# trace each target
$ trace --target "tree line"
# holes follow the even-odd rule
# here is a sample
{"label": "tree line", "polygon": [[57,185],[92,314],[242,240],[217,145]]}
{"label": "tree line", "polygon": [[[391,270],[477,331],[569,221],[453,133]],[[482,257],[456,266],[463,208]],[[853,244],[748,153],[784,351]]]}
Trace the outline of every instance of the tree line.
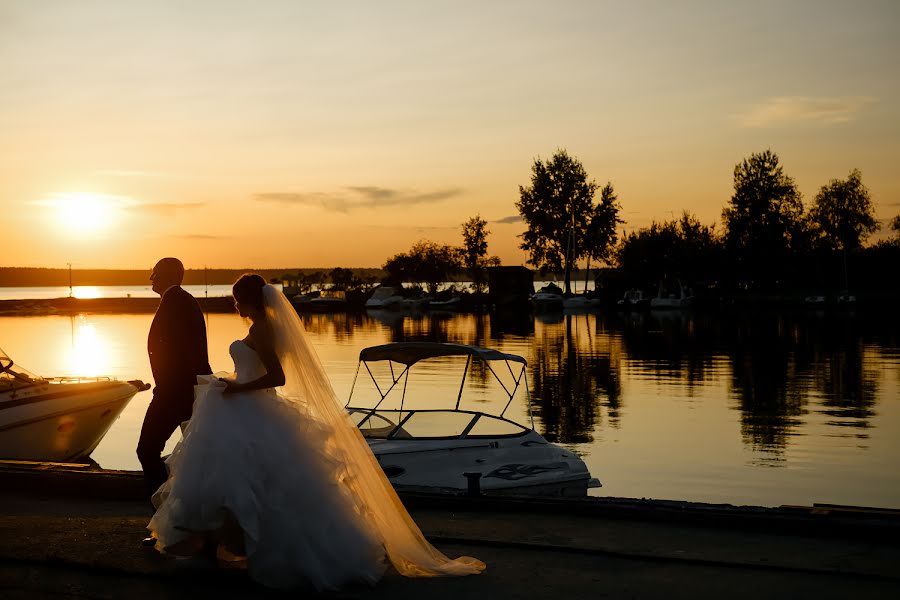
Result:
{"label": "tree line", "polygon": [[[562,273],[568,295],[573,267],[581,261],[615,267],[620,278],[637,287],[651,287],[666,278],[680,278],[696,288],[725,292],[782,292],[795,289],[851,287],[851,273],[857,273],[857,288],[863,280],[869,288],[885,287],[884,282],[871,280],[891,278],[890,270],[900,257],[900,214],[888,223],[894,237],[869,246],[865,243],[879,227],[871,196],[858,169],[852,169],[845,179],[834,179],[822,186],[807,209],[794,180],[786,174],[778,156],[770,150],[754,153],[737,163],[733,173],[734,191],[721,212],[721,224],[704,224],[686,209],[677,219],[654,221],[649,226],[619,235],[621,205],[611,182],[601,186],[589,177],[582,164],[562,148],[548,160],[534,159],[530,184],[519,188],[519,198],[515,205],[526,226],[520,246],[528,254],[528,263],[541,272]],[[478,214],[462,225],[463,243],[459,248],[420,239],[409,251],[390,257],[383,267],[394,282],[425,282],[430,291],[460,272],[468,273],[477,290],[483,288],[485,268],[500,263],[496,257],[487,257],[487,224]]]}

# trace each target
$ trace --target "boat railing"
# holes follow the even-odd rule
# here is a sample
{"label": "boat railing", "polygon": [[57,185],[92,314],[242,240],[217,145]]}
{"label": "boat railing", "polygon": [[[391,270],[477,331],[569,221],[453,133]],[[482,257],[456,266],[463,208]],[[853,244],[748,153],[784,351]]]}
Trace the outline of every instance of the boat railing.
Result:
{"label": "boat railing", "polygon": [[116,379],[107,376],[63,376],[59,377],[55,377],[43,379],[46,383],[89,383],[113,381]]}

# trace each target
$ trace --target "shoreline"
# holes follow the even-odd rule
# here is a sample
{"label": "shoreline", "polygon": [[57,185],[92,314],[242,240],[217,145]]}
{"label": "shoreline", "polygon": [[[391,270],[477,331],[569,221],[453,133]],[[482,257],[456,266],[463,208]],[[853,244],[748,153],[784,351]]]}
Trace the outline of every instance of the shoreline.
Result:
{"label": "shoreline", "polygon": [[[87,298],[83,299],[68,297],[64,298],[40,299],[0,300],[0,315],[11,316],[74,315],[84,313],[142,314],[154,314],[161,299],[157,297],[141,298]],[[206,313],[235,313],[234,302],[231,297],[196,298],[201,308]]]}

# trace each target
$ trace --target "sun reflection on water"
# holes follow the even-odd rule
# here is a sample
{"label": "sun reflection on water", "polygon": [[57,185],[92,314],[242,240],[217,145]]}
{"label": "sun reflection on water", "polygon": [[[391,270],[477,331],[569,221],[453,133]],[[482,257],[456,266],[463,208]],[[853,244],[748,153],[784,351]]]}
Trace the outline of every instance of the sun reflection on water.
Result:
{"label": "sun reflection on water", "polygon": [[72,331],[72,340],[67,364],[69,365],[68,371],[72,376],[95,377],[110,374],[111,368],[110,341],[100,334],[95,326],[83,317],[79,317],[73,322]]}
{"label": "sun reflection on water", "polygon": [[96,286],[74,286],[73,291],[74,297],[80,299],[87,299],[100,298],[102,295],[100,288]]}

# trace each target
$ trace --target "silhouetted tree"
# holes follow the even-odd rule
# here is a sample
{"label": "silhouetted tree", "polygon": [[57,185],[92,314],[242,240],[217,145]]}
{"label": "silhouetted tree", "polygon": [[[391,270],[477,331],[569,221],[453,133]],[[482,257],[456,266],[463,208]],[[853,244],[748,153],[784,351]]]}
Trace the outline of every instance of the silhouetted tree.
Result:
{"label": "silhouetted tree", "polygon": [[450,246],[426,240],[420,240],[413,245],[409,252],[398,254],[388,259],[382,268],[389,273],[389,277],[398,282],[425,283],[430,293],[435,293],[440,283],[447,281],[451,275],[461,268],[461,263],[458,249]]}
{"label": "silhouetted tree", "polygon": [[624,222],[617,216],[620,209],[612,184],[608,182],[601,190],[599,203],[595,207],[588,223],[585,244],[585,253],[588,259],[588,270],[591,258],[600,262],[608,262],[611,258],[618,240],[617,225]]}
{"label": "silhouetted tree", "polygon": [[345,290],[350,288],[359,283],[359,280],[356,279],[351,269],[336,267],[329,274],[330,279],[334,289]]}
{"label": "silhouetted tree", "polygon": [[734,193],[722,216],[725,227],[725,244],[732,257],[736,258],[744,276],[757,281],[766,278],[768,274],[777,280],[778,270],[773,270],[796,251],[804,249],[808,228],[805,224],[801,196],[792,178],[784,174],[777,155],[769,150],[761,153],[755,153],[734,167]]}
{"label": "silhouetted tree", "polygon": [[722,244],[713,227],[702,225],[694,214],[684,211],[680,219],[658,223],[654,221],[650,226],[625,235],[617,252],[618,266],[643,285],[653,284],[667,276],[681,277],[693,282],[715,280],[718,274]]}
{"label": "silhouetted tree", "polygon": [[[546,163],[537,157],[532,166],[531,186],[527,187],[519,186],[520,198],[516,205],[528,228],[521,236],[524,242],[519,246],[529,254],[529,263],[543,270],[565,271],[565,293],[570,293],[570,278],[572,265],[581,257],[604,255],[615,240],[615,227],[618,222],[618,205],[611,185],[607,184],[599,206],[595,206],[593,200],[598,185],[589,179],[583,165],[564,150],[559,150]],[[612,235],[607,234],[610,226],[613,230]]]}
{"label": "silhouetted tree", "polygon": [[897,237],[900,238],[900,214],[898,214],[890,221],[888,226],[890,230],[894,232]]}
{"label": "silhouetted tree", "polygon": [[500,260],[496,257],[487,258],[487,237],[491,231],[486,229],[487,222],[477,215],[463,223],[462,232],[464,244],[461,250],[462,254],[462,261],[465,268],[472,280],[473,288],[476,293],[482,293],[486,280],[486,273],[485,269],[489,266],[499,266]]}
{"label": "silhouetted tree", "polygon": [[814,200],[814,204],[810,211],[810,219],[823,235],[824,241],[830,248],[848,251],[857,250],[870,234],[876,231],[879,226],[874,214],[874,208],[868,190],[862,182],[861,173],[858,169],[853,169],[846,180],[834,179],[820,189]]}

